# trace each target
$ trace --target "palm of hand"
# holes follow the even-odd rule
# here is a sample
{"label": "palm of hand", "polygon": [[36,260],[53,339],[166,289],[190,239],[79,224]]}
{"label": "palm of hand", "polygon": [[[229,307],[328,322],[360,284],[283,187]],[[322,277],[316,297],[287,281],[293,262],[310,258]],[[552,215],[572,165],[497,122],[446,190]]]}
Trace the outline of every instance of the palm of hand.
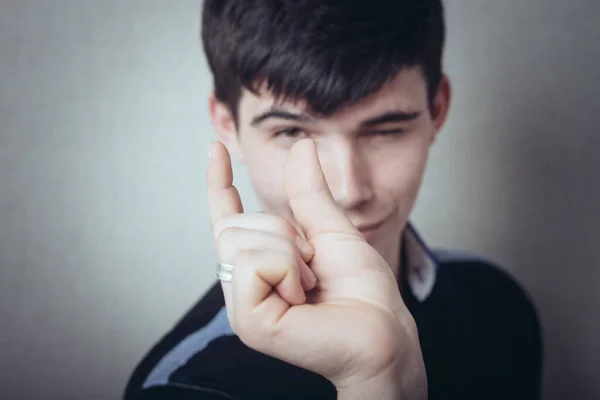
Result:
{"label": "palm of hand", "polygon": [[[398,334],[403,315],[408,312],[402,301],[394,275],[381,255],[360,236],[341,234],[322,234],[309,241],[315,246],[315,255],[310,265],[318,280],[318,285],[307,295],[307,305],[291,306],[282,320],[297,327],[299,335],[294,339],[300,351],[289,358],[295,364],[314,371],[341,383],[347,379],[366,379],[384,370],[394,362],[402,338]],[[356,377],[358,371],[364,371],[361,378]],[[314,340],[315,336],[322,337],[320,341]]]}

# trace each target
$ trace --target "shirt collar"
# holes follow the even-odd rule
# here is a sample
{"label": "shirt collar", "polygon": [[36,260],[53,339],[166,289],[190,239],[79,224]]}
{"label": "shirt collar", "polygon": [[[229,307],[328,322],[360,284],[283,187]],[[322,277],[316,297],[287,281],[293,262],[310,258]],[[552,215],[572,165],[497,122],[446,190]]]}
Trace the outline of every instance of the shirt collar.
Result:
{"label": "shirt collar", "polygon": [[409,288],[416,299],[420,302],[424,302],[432,292],[436,279],[438,264],[434,255],[417,232],[411,223],[407,223],[402,239],[405,253],[404,259],[406,264],[401,266],[401,268],[406,268],[406,277]]}

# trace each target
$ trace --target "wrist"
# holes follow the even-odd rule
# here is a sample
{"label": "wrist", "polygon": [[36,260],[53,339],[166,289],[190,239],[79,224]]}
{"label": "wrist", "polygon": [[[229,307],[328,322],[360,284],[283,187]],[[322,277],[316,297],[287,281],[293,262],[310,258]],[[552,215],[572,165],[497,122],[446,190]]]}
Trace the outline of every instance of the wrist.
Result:
{"label": "wrist", "polygon": [[402,390],[401,385],[394,373],[387,372],[372,377],[366,380],[349,384],[341,385],[336,385],[338,400],[360,400],[364,399],[379,400],[393,400],[402,399]]}
{"label": "wrist", "polygon": [[419,362],[417,362],[412,365],[403,364],[402,366],[396,363],[390,366],[383,371],[366,379],[348,380],[346,382],[335,384],[338,395],[338,400],[362,400],[366,399],[375,400],[397,400],[401,399],[414,400],[427,400],[428,396],[427,379],[425,369],[421,357]]}

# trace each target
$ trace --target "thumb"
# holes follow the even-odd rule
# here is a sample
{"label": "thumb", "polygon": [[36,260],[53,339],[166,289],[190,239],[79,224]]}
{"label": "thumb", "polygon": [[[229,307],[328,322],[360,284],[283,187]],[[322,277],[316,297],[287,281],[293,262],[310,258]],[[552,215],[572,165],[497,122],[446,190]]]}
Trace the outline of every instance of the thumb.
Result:
{"label": "thumb", "polygon": [[284,173],[284,183],[290,206],[296,220],[306,235],[307,239],[310,240],[318,235],[326,233],[338,233],[356,235],[362,238],[362,236],[335,201],[329,189],[318,158],[316,146],[312,140],[304,139],[295,143],[288,153]]}

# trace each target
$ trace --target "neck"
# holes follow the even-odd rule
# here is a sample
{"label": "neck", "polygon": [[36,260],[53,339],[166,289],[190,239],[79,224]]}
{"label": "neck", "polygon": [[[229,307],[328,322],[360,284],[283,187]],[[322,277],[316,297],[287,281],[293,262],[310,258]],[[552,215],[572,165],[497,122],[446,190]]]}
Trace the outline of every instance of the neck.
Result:
{"label": "neck", "polygon": [[403,267],[401,264],[402,257],[401,256],[403,236],[404,236],[404,229],[400,233],[399,238],[394,245],[389,247],[382,255],[392,270],[397,281],[399,278],[400,272]]}

